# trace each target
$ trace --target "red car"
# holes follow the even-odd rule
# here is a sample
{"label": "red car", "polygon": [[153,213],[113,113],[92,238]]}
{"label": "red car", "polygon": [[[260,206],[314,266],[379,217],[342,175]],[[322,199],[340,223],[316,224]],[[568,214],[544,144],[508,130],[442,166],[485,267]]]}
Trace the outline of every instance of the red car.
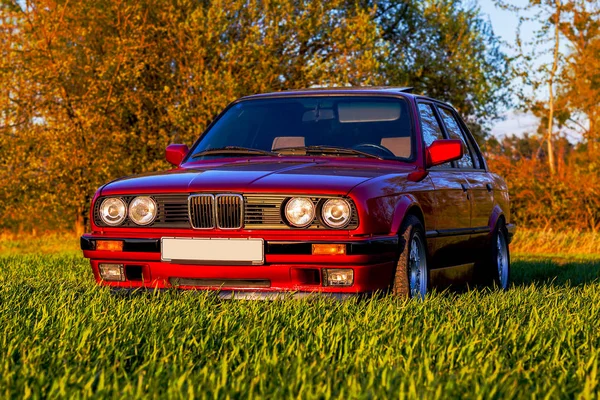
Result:
{"label": "red car", "polygon": [[268,298],[289,292],[297,296],[318,292],[340,297],[386,290],[401,296],[422,297],[434,286],[481,279],[505,289],[509,283],[509,243],[516,227],[511,223],[508,191],[503,179],[489,171],[479,148],[457,111],[443,102],[413,94],[406,88],[343,88],[293,91],[247,96],[230,104],[191,147],[177,143],[166,147],[166,159],[176,167],[170,171],[120,178],[99,188],[91,205],[91,232],[81,237],[81,247],[99,284],[122,288],[170,288],[216,290],[224,297]]}

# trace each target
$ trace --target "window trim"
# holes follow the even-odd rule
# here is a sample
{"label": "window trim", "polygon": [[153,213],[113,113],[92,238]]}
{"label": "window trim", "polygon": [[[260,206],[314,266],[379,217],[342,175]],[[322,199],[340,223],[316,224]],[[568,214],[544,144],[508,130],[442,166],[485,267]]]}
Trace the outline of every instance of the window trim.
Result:
{"label": "window trim", "polygon": [[[440,128],[442,135],[442,140],[449,139],[449,136],[439,114],[436,102],[428,99],[422,99],[418,98],[416,102],[417,102],[417,106],[418,120],[421,133],[421,142],[425,151],[428,147],[426,144],[424,139],[422,123],[421,117],[421,113],[419,107],[420,103],[431,107],[433,114]],[[450,161],[451,167],[437,168],[442,166],[436,166],[435,171],[452,171],[456,169],[459,169],[455,161]]]}
{"label": "window trim", "polygon": [[[481,159],[479,155],[475,154],[474,148],[471,140],[465,133],[464,129],[462,128],[460,119],[457,112],[452,107],[445,105],[436,104],[436,107],[441,119],[441,111],[438,109],[443,109],[449,111],[454,118],[456,122],[468,151],[471,157],[472,167],[466,168],[461,168],[457,162],[455,168],[459,169],[462,171],[479,171],[483,168],[476,168],[473,159],[475,155],[478,158],[480,167],[481,165]],[[444,122],[443,126],[446,130],[448,137],[450,137],[449,133],[447,132],[447,128]]]}
{"label": "window trim", "polygon": [[466,124],[462,118],[456,110],[454,110],[455,115],[458,122],[459,122],[459,126],[463,132],[463,134],[467,140],[471,143],[471,147],[473,151],[479,159],[480,168],[475,168],[474,171],[483,171],[488,172],[488,168],[487,163],[484,157],[478,144],[473,135],[468,128]]}
{"label": "window trim", "polygon": [[[451,171],[460,170],[466,172],[489,172],[489,168],[486,160],[477,142],[460,115],[451,105],[435,99],[423,96],[415,96],[415,101],[417,104],[418,122],[422,133],[420,113],[418,109],[418,104],[427,104],[431,105],[433,109],[439,124],[442,129],[442,134],[445,139],[449,138],[445,125],[440,122],[441,118],[439,115],[438,107],[444,107],[451,110],[459,123],[459,127],[463,132],[463,136],[471,143],[472,147],[480,162],[480,168],[460,168],[452,161],[452,168],[436,168],[435,171]],[[423,135],[421,135],[421,140],[424,150],[426,147]]]}

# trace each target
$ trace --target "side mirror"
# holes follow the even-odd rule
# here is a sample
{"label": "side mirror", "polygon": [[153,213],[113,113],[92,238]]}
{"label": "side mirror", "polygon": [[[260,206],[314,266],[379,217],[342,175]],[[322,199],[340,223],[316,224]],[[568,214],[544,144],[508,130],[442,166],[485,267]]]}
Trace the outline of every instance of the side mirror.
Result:
{"label": "side mirror", "polygon": [[184,144],[171,144],[166,147],[165,155],[168,162],[173,165],[178,166],[187,154],[189,150],[188,146]]}
{"label": "side mirror", "polygon": [[463,142],[459,139],[445,139],[441,140],[436,140],[426,149],[426,160],[427,168],[438,165],[457,160],[463,157]]}

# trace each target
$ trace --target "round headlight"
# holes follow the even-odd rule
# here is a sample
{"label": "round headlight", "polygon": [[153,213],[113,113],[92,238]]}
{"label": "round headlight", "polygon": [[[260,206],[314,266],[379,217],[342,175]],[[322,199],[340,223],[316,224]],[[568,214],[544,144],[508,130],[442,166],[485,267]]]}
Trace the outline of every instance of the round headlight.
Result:
{"label": "round headlight", "polygon": [[323,204],[322,211],[322,218],[325,223],[330,227],[335,228],[343,228],[349,223],[351,215],[351,209],[350,205],[347,200],[341,199],[329,199]]}
{"label": "round headlight", "polygon": [[99,215],[102,221],[106,224],[112,226],[116,226],[121,224],[125,220],[126,214],[126,206],[124,202],[119,198],[110,197],[103,200],[100,206],[99,211]]}
{"label": "round headlight", "polygon": [[141,196],[133,199],[129,205],[129,217],[135,224],[140,225],[147,225],[153,222],[156,216],[157,212],[157,207],[155,201],[150,197],[145,196]]}
{"label": "round headlight", "polygon": [[308,198],[291,198],[287,203],[285,209],[285,216],[288,222],[292,225],[298,227],[305,227],[309,225],[314,219],[315,215],[315,207],[312,201]]}

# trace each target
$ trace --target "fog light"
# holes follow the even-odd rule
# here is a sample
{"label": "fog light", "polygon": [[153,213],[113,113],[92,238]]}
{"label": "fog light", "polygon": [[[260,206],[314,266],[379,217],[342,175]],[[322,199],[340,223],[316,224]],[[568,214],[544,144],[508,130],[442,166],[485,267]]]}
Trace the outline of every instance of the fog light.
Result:
{"label": "fog light", "polygon": [[312,244],[312,255],[346,255],[346,244]]}
{"label": "fog light", "polygon": [[125,278],[123,264],[99,264],[99,272],[102,279],[108,281],[125,281]]}
{"label": "fog light", "polygon": [[96,243],[96,250],[113,251],[122,251],[123,249],[123,241],[98,240]]}
{"label": "fog light", "polygon": [[351,286],[354,280],[353,271],[352,269],[323,269],[323,284],[326,286]]}

